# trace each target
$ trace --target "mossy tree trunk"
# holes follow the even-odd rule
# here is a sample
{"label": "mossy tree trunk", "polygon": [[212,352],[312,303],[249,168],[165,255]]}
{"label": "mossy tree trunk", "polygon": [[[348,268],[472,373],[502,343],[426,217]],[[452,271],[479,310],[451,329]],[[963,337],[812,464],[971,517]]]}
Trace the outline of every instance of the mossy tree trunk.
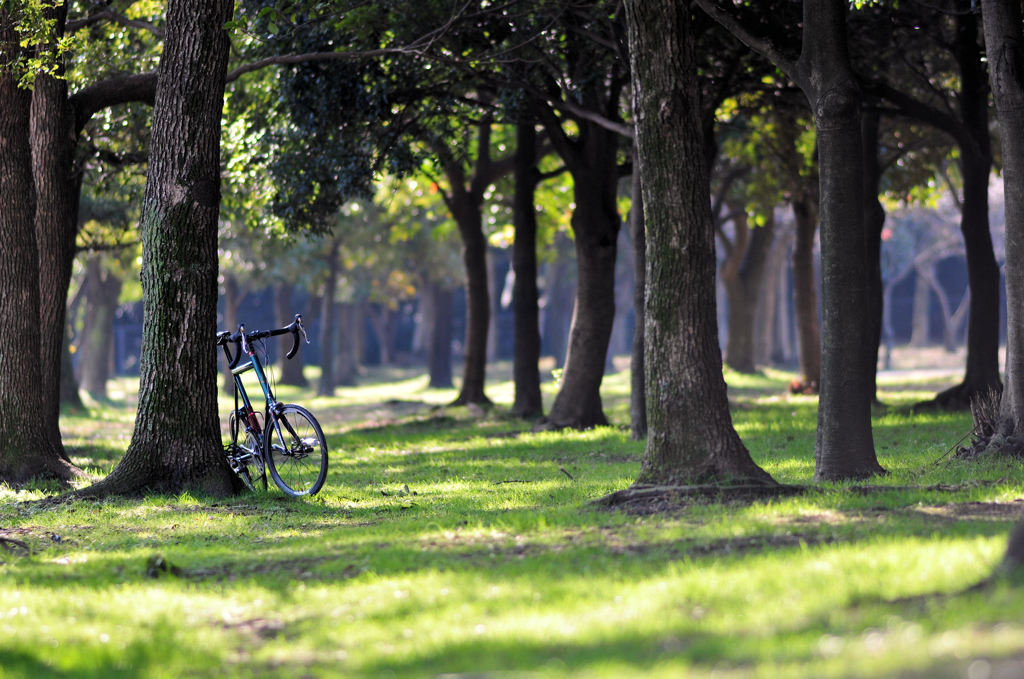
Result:
{"label": "mossy tree trunk", "polygon": [[41,392],[40,345],[40,295],[37,238],[35,228],[35,198],[30,141],[31,91],[18,87],[18,74],[14,65],[21,54],[18,34],[15,29],[16,18],[6,6],[0,6],[0,180],[0,349],[0,441],[0,481],[17,484],[39,477],[69,480],[77,471],[68,461],[46,426],[59,394],[53,394],[54,403],[44,403]]}
{"label": "mossy tree trunk", "polygon": [[217,226],[220,196],[219,140],[228,39],[223,27],[232,14],[232,0],[170,0],[153,119],[150,160],[140,226],[143,247],[142,284],[145,310],[138,410],[131,443],[121,461],[106,479],[82,492],[87,495],[193,491],[216,495],[231,494],[237,486],[222,454],[217,408],[216,355],[214,339],[217,328]]}
{"label": "mossy tree trunk", "polygon": [[654,0],[632,0],[626,3],[638,151],[646,231],[645,357],[648,434],[639,483],[674,485],[733,480],[774,486],[772,478],[753,462],[732,424],[717,337],[714,230],[709,201],[710,191],[698,102],[699,94],[688,6]]}

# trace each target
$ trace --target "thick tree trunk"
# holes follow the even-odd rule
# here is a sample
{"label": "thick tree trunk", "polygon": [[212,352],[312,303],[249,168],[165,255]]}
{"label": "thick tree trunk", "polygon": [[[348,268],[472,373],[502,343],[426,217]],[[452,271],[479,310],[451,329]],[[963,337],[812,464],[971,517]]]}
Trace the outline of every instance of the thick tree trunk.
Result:
{"label": "thick tree trunk", "polygon": [[339,257],[340,239],[335,237],[330,246],[328,257],[328,277],[324,285],[324,291],[321,298],[320,331],[319,339],[321,376],[317,386],[317,394],[321,396],[333,396],[335,388],[335,381],[333,368],[334,360],[333,356],[335,331],[335,296],[339,267]]}
{"label": "thick tree trunk", "polygon": [[220,196],[219,142],[228,39],[223,27],[232,14],[232,0],[170,0],[167,9],[166,33],[154,111],[150,159],[140,227],[143,247],[142,283],[145,311],[138,411],[132,439],[123,459],[105,480],[82,492],[87,495],[126,494],[148,491],[177,492],[186,489],[217,495],[231,494],[237,485],[223,455],[217,411],[216,353],[213,341],[217,330],[217,226]]}
{"label": "thick tree trunk", "polygon": [[578,271],[576,300],[569,337],[569,344],[562,376],[562,384],[547,418],[551,426],[582,428],[608,424],[599,394],[614,317],[614,284],[617,249],[617,234],[620,224],[615,207],[615,182],[608,180],[615,170],[613,163],[610,167],[589,166],[587,171],[579,169],[574,174],[576,207],[572,217]]}
{"label": "thick tree trunk", "polygon": [[871,422],[872,385],[875,367],[870,364],[869,252],[863,210],[863,157],[860,90],[852,74],[846,49],[845,0],[805,0],[804,7],[803,50],[800,58],[810,72],[801,85],[814,113],[818,138],[821,203],[822,296],[822,370],[816,450],[816,480],[861,479],[884,471],[875,455]]}
{"label": "thick tree trunk", "polygon": [[629,219],[629,224],[632,237],[635,276],[634,283],[634,310],[635,322],[631,361],[631,391],[630,402],[631,424],[631,437],[635,440],[642,440],[646,438],[648,430],[646,406],[644,329],[645,325],[646,251],[646,233],[644,217],[642,186],[637,148],[634,142],[633,150],[632,203]]}
{"label": "thick tree trunk", "polygon": [[1005,270],[1007,318],[1006,379],[1001,401],[999,431],[1005,435],[1024,433],[1024,37],[1021,30],[1021,9],[1018,3],[1007,0],[982,0],[985,41],[991,86],[1001,134],[1004,186],[1006,230],[1006,251]]}
{"label": "thick tree trunk", "polygon": [[647,234],[647,285],[645,331],[648,420],[649,428],[639,483],[674,484],[740,480],[773,485],[771,477],[754,463],[732,425],[717,338],[714,233],[708,198],[709,188],[699,113],[696,75],[688,7],[656,0],[632,0],[626,3],[637,139]]}
{"label": "thick tree trunk", "polygon": [[[281,384],[303,387],[308,387],[309,383],[303,372],[304,363],[301,350],[291,359],[285,358],[284,351],[279,351],[280,374],[278,379]],[[276,320],[282,325],[290,323],[296,313],[292,303],[292,295],[293,283],[278,283],[275,289],[274,297]]]}
{"label": "thick tree trunk", "polygon": [[[1000,125],[1003,164],[1006,229],[1006,262],[1005,266],[1007,309],[1006,381],[1001,398],[999,432],[1004,435],[1020,434],[1024,429],[1024,36],[1021,29],[1021,9],[1019,3],[1008,0],[983,0],[984,35],[993,97]],[[1024,562],[1024,524],[1019,524],[1011,536],[1005,559],[1005,565],[1019,569]],[[1024,448],[1018,441],[1013,452],[1020,456]]]}
{"label": "thick tree trunk", "polygon": [[[41,425],[55,448],[66,458],[59,430],[61,367],[61,354],[66,332],[66,302],[75,251],[75,238],[77,230],[77,201],[82,176],[74,171],[74,154],[75,144],[74,117],[68,101],[67,80],[58,75],[40,74],[34,84],[31,117],[31,135],[34,182],[37,196],[35,217],[36,239],[46,256],[39,257],[41,382],[39,386],[42,398]],[[62,34],[67,10],[66,4],[61,3],[47,12],[55,22],[52,34],[54,42]]]}
{"label": "thick tree trunk", "polygon": [[1000,275],[991,237],[988,208],[988,191],[992,160],[990,143],[987,80],[978,38],[978,18],[975,13],[957,15],[956,55],[961,82],[958,98],[960,116],[969,142],[960,142],[960,168],[964,184],[961,223],[967,263],[970,298],[965,376],[961,383],[938,394],[934,400],[940,406],[953,409],[967,409],[974,398],[1002,388],[998,359],[1000,303]]}
{"label": "thick tree trunk", "polygon": [[[16,485],[40,476],[67,481],[76,475],[76,470],[57,446],[52,433],[40,426],[40,413],[49,413],[56,403],[44,403],[40,389],[40,288],[35,220],[35,198],[30,141],[31,92],[18,87],[15,63],[20,55],[19,39],[13,17],[7,7],[0,7],[0,191],[0,321],[0,409],[0,441],[0,481]],[[51,397],[56,401],[59,395],[55,392]]]}
{"label": "thick tree trunk", "polygon": [[533,420],[544,416],[540,384],[539,364],[541,347],[539,324],[539,294],[537,282],[537,224],[535,208],[535,192],[540,176],[537,166],[537,134],[533,122],[517,124],[514,175],[513,216],[515,232],[512,259],[514,275],[513,293],[514,339],[513,373],[515,394],[511,413],[519,418]]}
{"label": "thick tree trunk", "polygon": [[815,237],[818,227],[818,193],[816,179],[811,190],[798,190],[793,192],[793,209],[796,225],[795,245],[793,255],[794,301],[799,349],[799,359],[801,378],[804,386],[816,392],[820,386],[821,376],[821,338],[818,312],[817,279],[814,263],[814,249]]}

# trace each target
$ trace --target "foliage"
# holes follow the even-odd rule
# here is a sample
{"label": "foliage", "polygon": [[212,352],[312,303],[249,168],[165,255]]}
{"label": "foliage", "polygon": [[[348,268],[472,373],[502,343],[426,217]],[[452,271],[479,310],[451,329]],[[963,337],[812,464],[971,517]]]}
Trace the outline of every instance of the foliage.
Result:
{"label": "foliage", "polygon": [[[446,673],[532,672],[540,676],[965,676],[970,663],[1012,668],[1024,630],[1012,612],[1024,605],[1021,589],[999,584],[972,591],[998,561],[1019,511],[1013,501],[1022,493],[1018,463],[937,461],[971,426],[969,415],[885,413],[875,419],[876,442],[892,475],[876,482],[891,489],[859,493],[854,485],[827,485],[798,497],[756,502],[699,502],[656,514],[598,511],[585,503],[627,485],[638,469],[642,445],[614,426],[585,432],[529,433],[500,408],[482,417],[464,409],[432,410],[455,393],[424,389],[425,379],[406,372],[322,399],[282,388],[284,399],[308,401],[326,425],[332,456],[329,480],[322,494],[309,502],[290,502],[274,491],[213,503],[190,495],[45,506],[12,502],[47,497],[48,490],[1,491],[0,535],[32,548],[0,551],[0,623],[4,676],[269,677],[300,665],[318,676],[435,676]],[[807,483],[813,470],[815,398],[781,395],[791,374],[772,372],[757,377],[727,373],[737,426],[757,461],[785,482]],[[110,393],[125,400],[64,421],[73,458],[95,473],[109,469],[122,450],[134,415],[129,384],[117,383]],[[616,424],[628,421],[627,374],[605,380],[605,399]],[[884,400],[907,404],[935,391],[935,382],[883,382]],[[513,387],[495,372],[492,398],[508,404]]]}

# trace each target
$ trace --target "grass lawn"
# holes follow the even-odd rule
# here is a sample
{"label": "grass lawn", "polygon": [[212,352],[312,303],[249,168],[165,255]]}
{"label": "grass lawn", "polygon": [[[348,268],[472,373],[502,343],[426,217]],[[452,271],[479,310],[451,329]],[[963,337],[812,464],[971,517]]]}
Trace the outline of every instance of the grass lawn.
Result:
{"label": "grass lawn", "polygon": [[[55,494],[49,488],[0,489],[0,536],[28,544],[32,553],[0,548],[0,677],[726,677],[1019,677],[1024,673],[1024,588],[1004,583],[972,590],[1000,562],[1010,529],[1024,516],[1024,470],[1019,462],[959,462],[947,451],[972,428],[969,414],[911,414],[906,406],[954,382],[950,377],[882,376],[882,401],[874,422],[876,449],[889,474],[866,491],[851,484],[824,484],[797,496],[750,503],[705,501],[658,512],[599,509],[591,501],[633,482],[644,446],[629,439],[627,371],[606,377],[604,406],[614,426],[582,432],[536,433],[506,414],[513,395],[507,368],[493,370],[487,393],[499,404],[490,413],[441,407],[455,392],[430,390],[414,371],[370,372],[359,389],[341,389],[330,399],[282,386],[279,397],[306,405],[322,421],[332,453],[325,490],[310,500],[291,500],[276,489],[226,500],[179,496],[42,506],[28,502]],[[756,461],[781,482],[812,486],[816,398],[784,393],[791,374],[770,371],[757,377],[727,373],[736,426]],[[110,470],[126,447],[134,417],[132,383],[114,383],[111,401],[62,419],[66,444],[76,462],[98,476]]]}

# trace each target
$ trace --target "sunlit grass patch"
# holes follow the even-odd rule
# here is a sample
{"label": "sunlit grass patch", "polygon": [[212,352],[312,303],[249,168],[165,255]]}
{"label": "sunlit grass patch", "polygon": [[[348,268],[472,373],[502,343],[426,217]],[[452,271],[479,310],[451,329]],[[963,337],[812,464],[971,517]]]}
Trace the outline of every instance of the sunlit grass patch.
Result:
{"label": "sunlit grass patch", "polygon": [[[909,406],[934,394],[938,382],[904,383],[885,375],[874,419],[875,447],[889,475],[861,483],[813,484],[817,397],[787,393],[793,373],[768,370],[752,377],[726,372],[735,425],[755,460],[781,481],[806,487],[801,494],[756,502],[704,499],[648,515],[599,509],[590,502],[634,482],[646,444],[629,438],[629,371],[607,375],[601,395],[612,425],[579,432],[538,432],[507,414],[513,393],[506,364],[495,368],[492,409],[447,408],[457,390],[430,390],[417,370],[373,370],[358,388],[339,388],[333,397],[315,398],[312,391],[280,386],[281,399],[307,404],[324,424],[331,453],[328,482],[318,496],[296,502],[275,490],[218,500],[189,494],[44,506],[24,502],[53,496],[55,488],[0,489],[0,535],[30,547],[0,551],[0,677],[432,677],[443,675],[562,677],[963,677],[983,669],[1009,671],[1024,652],[1024,626],[1013,612],[1024,606],[1024,592],[1004,584],[971,591],[1000,562],[1010,528],[1023,518],[1024,467],[1017,461],[960,462],[950,450],[971,427],[970,415],[912,411]],[[63,419],[69,451],[100,474],[112,467],[126,448],[134,421],[133,390],[129,380],[118,386],[124,396]],[[557,387],[550,379],[543,387],[548,407]]]}

